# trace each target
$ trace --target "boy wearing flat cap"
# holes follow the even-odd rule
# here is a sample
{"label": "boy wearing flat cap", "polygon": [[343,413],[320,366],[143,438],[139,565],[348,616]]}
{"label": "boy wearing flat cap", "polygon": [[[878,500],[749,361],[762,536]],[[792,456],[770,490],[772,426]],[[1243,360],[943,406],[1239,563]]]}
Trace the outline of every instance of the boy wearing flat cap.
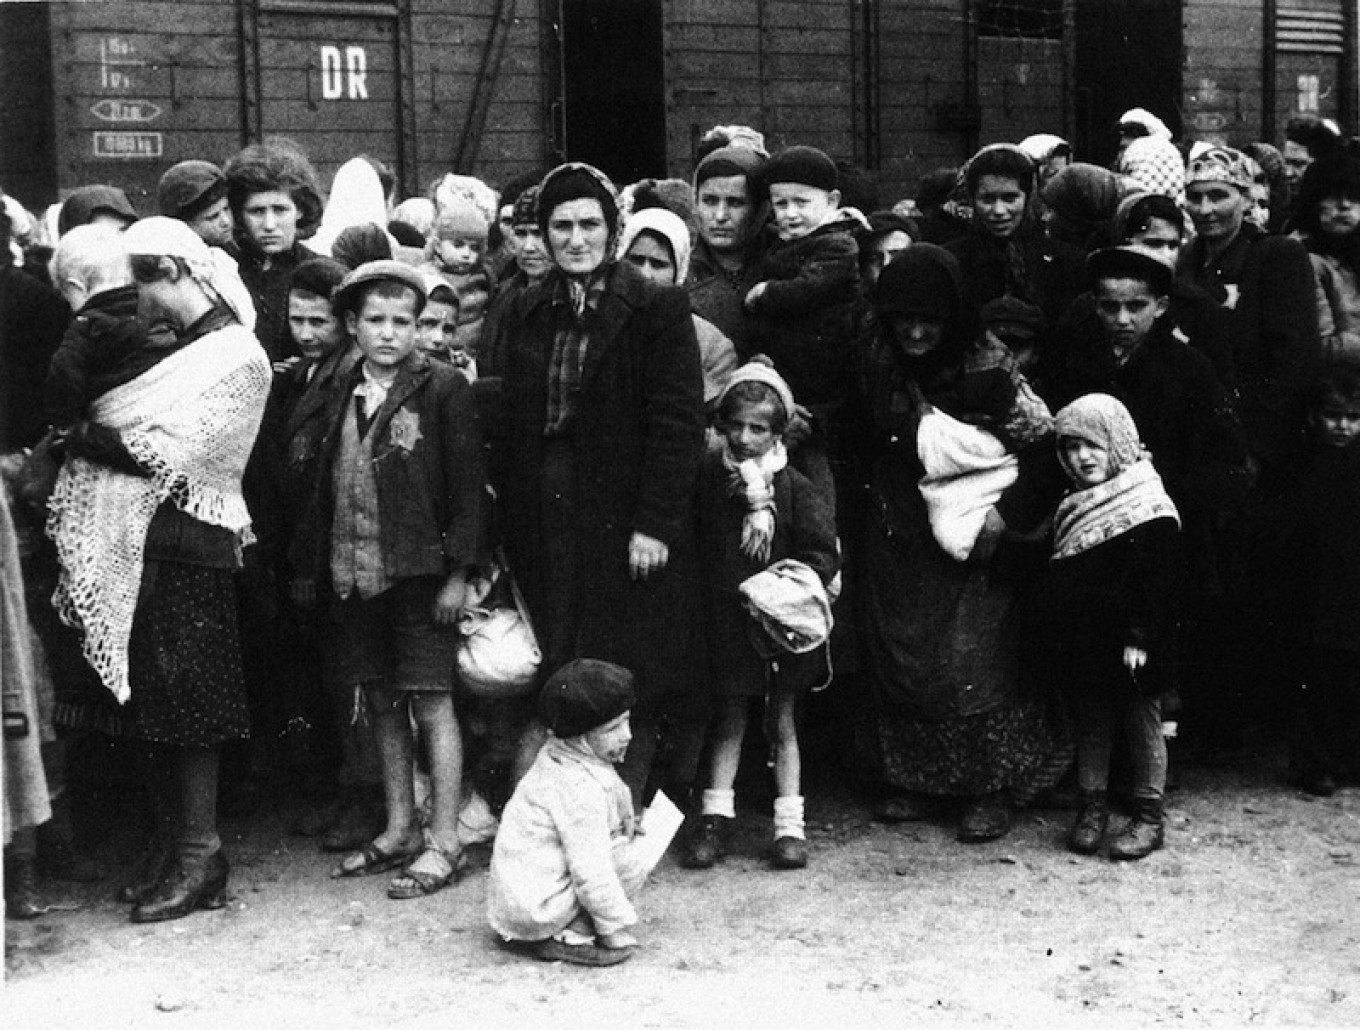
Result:
{"label": "boy wearing flat cap", "polygon": [[593,659],[574,659],[549,677],[540,699],[540,715],[552,733],[504,809],[492,856],[488,892],[488,921],[505,943],[545,961],[565,961],[586,965],[612,965],[627,959],[638,942],[628,929],[638,921],[632,901],[649,871],[634,848],[635,818],[631,793],[613,767],[623,759],[630,741],[629,712],[635,701],[632,674],[620,665]]}

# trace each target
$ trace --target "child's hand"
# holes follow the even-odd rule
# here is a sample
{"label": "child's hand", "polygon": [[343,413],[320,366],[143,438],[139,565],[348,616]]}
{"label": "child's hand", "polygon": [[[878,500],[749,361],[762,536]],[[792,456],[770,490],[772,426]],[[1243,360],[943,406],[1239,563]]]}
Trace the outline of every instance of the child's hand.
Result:
{"label": "child's hand", "polygon": [[755,305],[766,290],[768,284],[764,281],[754,286],[748,293],[744,299],[744,306],[749,309]]}
{"label": "child's hand", "polygon": [[600,934],[596,939],[598,946],[610,949],[622,949],[638,947],[639,942],[635,936],[625,930],[621,930],[608,934]]}
{"label": "child's hand", "polygon": [[467,586],[464,573],[459,572],[450,576],[437,595],[434,608],[434,621],[440,625],[454,625],[460,619],[466,598]]}
{"label": "child's hand", "polygon": [[1123,650],[1123,665],[1131,672],[1135,672],[1147,664],[1148,654],[1145,649],[1133,646],[1126,646]]}

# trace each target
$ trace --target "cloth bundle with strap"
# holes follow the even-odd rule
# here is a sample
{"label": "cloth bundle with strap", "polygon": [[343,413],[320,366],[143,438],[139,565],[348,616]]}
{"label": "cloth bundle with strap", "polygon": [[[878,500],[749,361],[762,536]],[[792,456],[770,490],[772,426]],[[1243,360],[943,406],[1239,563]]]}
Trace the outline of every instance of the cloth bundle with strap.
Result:
{"label": "cloth bundle with strap", "polygon": [[834,624],[830,599],[820,577],[806,563],[793,559],[783,559],[741,583],[739,587],[744,606],[779,652],[801,654],[811,651],[828,640]]}
{"label": "cloth bundle with strap", "polygon": [[1018,477],[1019,461],[994,434],[965,423],[938,409],[932,409],[921,418],[917,436],[917,452],[926,473],[917,484],[926,505],[932,534],[943,551],[955,560],[966,561],[970,555],[985,521],[987,512]]}

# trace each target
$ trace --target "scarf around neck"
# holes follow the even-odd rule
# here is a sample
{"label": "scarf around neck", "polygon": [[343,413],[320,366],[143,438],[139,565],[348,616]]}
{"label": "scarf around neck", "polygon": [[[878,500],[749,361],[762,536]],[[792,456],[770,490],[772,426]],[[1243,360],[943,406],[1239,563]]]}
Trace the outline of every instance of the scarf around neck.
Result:
{"label": "scarf around neck", "polygon": [[1093,487],[1071,493],[1060,503],[1055,518],[1054,561],[1069,558],[1089,550],[1150,521],[1170,517],[1180,526],[1179,515],[1149,457],[1143,457],[1129,465],[1112,478]]}
{"label": "scarf around neck", "polygon": [[773,478],[787,466],[787,450],[780,439],[762,457],[738,461],[728,443],[724,440],[722,452],[723,465],[729,474],[728,487],[729,495],[743,502],[746,506],[741,535],[741,551],[748,558],[762,565],[768,564],[775,529],[776,509],[773,486]]}

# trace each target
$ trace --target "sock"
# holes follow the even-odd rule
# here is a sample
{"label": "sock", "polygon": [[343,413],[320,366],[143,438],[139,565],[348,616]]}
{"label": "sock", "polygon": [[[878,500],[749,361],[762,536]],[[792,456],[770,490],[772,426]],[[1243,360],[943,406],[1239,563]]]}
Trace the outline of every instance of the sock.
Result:
{"label": "sock", "polygon": [[804,797],[795,795],[777,797],[774,801],[774,835],[776,839],[783,837],[792,837],[798,839],[805,839],[804,818]]}
{"label": "sock", "polygon": [[735,790],[705,789],[703,792],[701,814],[705,816],[719,816],[729,818],[735,818]]}

